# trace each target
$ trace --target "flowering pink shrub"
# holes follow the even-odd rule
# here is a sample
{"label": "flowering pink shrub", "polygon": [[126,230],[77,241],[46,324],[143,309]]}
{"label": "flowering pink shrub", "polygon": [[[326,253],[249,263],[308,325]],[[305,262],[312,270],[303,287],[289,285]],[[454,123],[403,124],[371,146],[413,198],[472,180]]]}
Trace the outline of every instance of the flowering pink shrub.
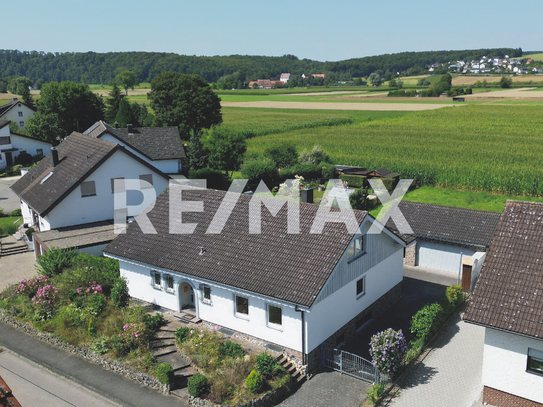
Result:
{"label": "flowering pink shrub", "polygon": [[407,351],[407,345],[402,330],[396,331],[390,328],[386,330],[378,333],[371,338],[370,347],[370,354],[372,358],[373,365],[377,367],[381,373],[386,373],[391,374],[395,373],[402,363],[403,358]]}
{"label": "flowering pink shrub", "polygon": [[58,290],[54,286],[50,285],[46,285],[46,286],[38,288],[38,289],[34,297],[31,298],[36,307],[42,308],[51,309],[55,306],[58,299]]}
{"label": "flowering pink shrub", "polygon": [[98,294],[102,293],[102,287],[94,281],[87,283],[90,285],[86,288],[84,287],[80,287],[76,289],[77,293],[82,293],[80,292],[87,293]]}
{"label": "flowering pink shrub", "polygon": [[47,276],[41,276],[36,278],[21,280],[19,284],[15,289],[16,293],[27,296],[30,298],[34,296],[40,287],[44,286],[48,283],[49,279]]}
{"label": "flowering pink shrub", "polygon": [[130,351],[135,349],[145,342],[145,328],[142,323],[134,324],[136,323],[132,323],[123,325],[123,331],[119,335],[121,346],[120,350],[124,353],[130,352]]}

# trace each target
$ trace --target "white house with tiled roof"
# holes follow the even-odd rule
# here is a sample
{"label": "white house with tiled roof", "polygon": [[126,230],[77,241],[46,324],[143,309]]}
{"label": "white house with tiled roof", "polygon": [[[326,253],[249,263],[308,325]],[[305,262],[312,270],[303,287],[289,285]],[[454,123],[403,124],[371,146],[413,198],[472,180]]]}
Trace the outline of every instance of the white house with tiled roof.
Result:
{"label": "white house with tiled roof", "polygon": [[[200,319],[239,334],[256,338],[297,358],[311,370],[320,364],[320,346],[335,348],[354,337],[356,330],[383,311],[401,295],[403,241],[387,229],[380,233],[367,233],[376,220],[365,212],[354,210],[354,231],[348,232],[338,212],[333,212],[321,231],[313,229],[320,205],[299,204],[299,234],[287,229],[288,211],[285,204],[274,216],[258,202],[259,198],[236,194],[227,196],[235,201],[227,205],[229,214],[214,218],[227,193],[213,190],[173,190],[171,185],[156,201],[153,208],[147,215],[156,233],[144,233],[136,221],[129,226],[126,234],[120,235],[104,249],[104,255],[119,260],[122,275],[127,281],[131,296],[180,312],[189,309]],[[249,214],[255,207],[261,209],[261,233],[249,233]],[[181,217],[171,205],[174,196],[181,196],[186,205]],[[176,231],[175,226],[193,228],[192,233]]]}
{"label": "white house with tiled roof", "polygon": [[12,166],[17,163],[17,157],[23,153],[27,153],[33,156],[42,156],[48,153],[49,149],[51,148],[51,144],[45,141],[36,139],[31,137],[15,133],[11,133],[9,127],[10,120],[0,120],[0,170]]}
{"label": "white house with tiled roof", "polygon": [[35,113],[36,109],[30,107],[25,104],[17,98],[13,98],[9,103],[0,106],[0,119],[4,120],[8,120],[12,121],[17,124],[20,129],[23,129],[28,119],[32,117]]}

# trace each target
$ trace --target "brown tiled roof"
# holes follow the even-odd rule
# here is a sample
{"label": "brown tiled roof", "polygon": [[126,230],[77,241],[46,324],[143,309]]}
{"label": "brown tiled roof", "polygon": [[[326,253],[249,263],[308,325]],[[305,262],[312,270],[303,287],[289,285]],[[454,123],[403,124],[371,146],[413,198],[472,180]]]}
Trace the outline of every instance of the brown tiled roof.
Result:
{"label": "brown tiled roof", "polygon": [[466,321],[538,338],[543,338],[543,203],[508,201],[506,205],[484,264],[464,317]]}
{"label": "brown tiled roof", "polygon": [[34,236],[46,249],[57,248],[82,248],[111,242],[116,236],[114,232],[113,220],[65,227],[42,232],[35,232]]}
{"label": "brown tiled roof", "polygon": [[0,375],[0,407],[21,407],[21,404],[17,400],[12,393],[12,391],[5,381],[4,381]]}
{"label": "brown tiled roof", "polygon": [[60,162],[52,169],[50,154],[41,160],[37,165],[10,187],[14,192],[40,215],[44,216],[59,203],[104,162],[117,151],[122,151],[166,178],[168,177],[118,144],[103,140],[90,137],[75,132],[68,136],[57,148]]}
{"label": "brown tiled roof", "polygon": [[134,127],[130,134],[126,128],[115,128],[100,120],[83,133],[92,137],[101,137],[105,134],[108,133],[117,138],[122,142],[152,160],[181,159],[186,157],[184,148],[180,138],[178,127]]}
{"label": "brown tiled roof", "polygon": [[[414,233],[414,236],[402,236],[406,240],[414,240],[415,237],[431,239],[466,245],[474,245],[488,247],[492,240],[501,215],[499,212],[491,212],[423,203],[406,201],[401,201],[399,207]],[[387,227],[399,235],[392,218],[387,221]]]}
{"label": "brown tiled roof", "polygon": [[[322,234],[309,233],[319,205],[300,203],[300,234],[287,234],[287,211],[285,205],[274,218],[266,208],[262,207],[262,234],[249,234],[249,207],[250,197],[241,194],[221,234],[205,233],[226,192],[210,190],[197,190],[183,191],[182,197],[184,201],[204,201],[204,212],[184,212],[182,217],[183,223],[199,223],[193,234],[169,234],[169,188],[157,198],[154,208],[148,215],[158,234],[143,234],[136,222],[129,225],[126,234],[120,235],[105,248],[104,253],[151,266],[178,272],[201,279],[309,307],[314,301],[354,235],[347,232],[344,224],[327,223]],[[358,223],[362,222],[367,213],[362,211],[355,211]],[[203,255],[199,255],[201,246],[205,251]]]}

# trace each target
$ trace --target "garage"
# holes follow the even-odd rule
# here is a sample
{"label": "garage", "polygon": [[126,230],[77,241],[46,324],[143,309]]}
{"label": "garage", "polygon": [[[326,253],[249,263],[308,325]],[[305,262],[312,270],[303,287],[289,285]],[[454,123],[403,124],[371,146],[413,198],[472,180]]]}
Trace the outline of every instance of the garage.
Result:
{"label": "garage", "polygon": [[461,266],[461,256],[473,256],[476,252],[469,248],[452,245],[447,245],[429,241],[418,240],[417,243],[416,262],[416,266],[440,270],[458,274]]}

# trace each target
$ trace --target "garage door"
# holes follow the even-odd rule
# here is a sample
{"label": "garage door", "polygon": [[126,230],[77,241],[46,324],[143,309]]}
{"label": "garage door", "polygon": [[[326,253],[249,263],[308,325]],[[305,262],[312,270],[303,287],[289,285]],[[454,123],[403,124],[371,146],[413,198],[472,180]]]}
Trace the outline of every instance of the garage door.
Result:
{"label": "garage door", "polygon": [[417,242],[417,256],[416,265],[423,267],[435,269],[450,272],[458,275],[460,267],[461,257],[461,252],[465,256],[472,256],[475,252],[466,248],[461,247],[430,242]]}

